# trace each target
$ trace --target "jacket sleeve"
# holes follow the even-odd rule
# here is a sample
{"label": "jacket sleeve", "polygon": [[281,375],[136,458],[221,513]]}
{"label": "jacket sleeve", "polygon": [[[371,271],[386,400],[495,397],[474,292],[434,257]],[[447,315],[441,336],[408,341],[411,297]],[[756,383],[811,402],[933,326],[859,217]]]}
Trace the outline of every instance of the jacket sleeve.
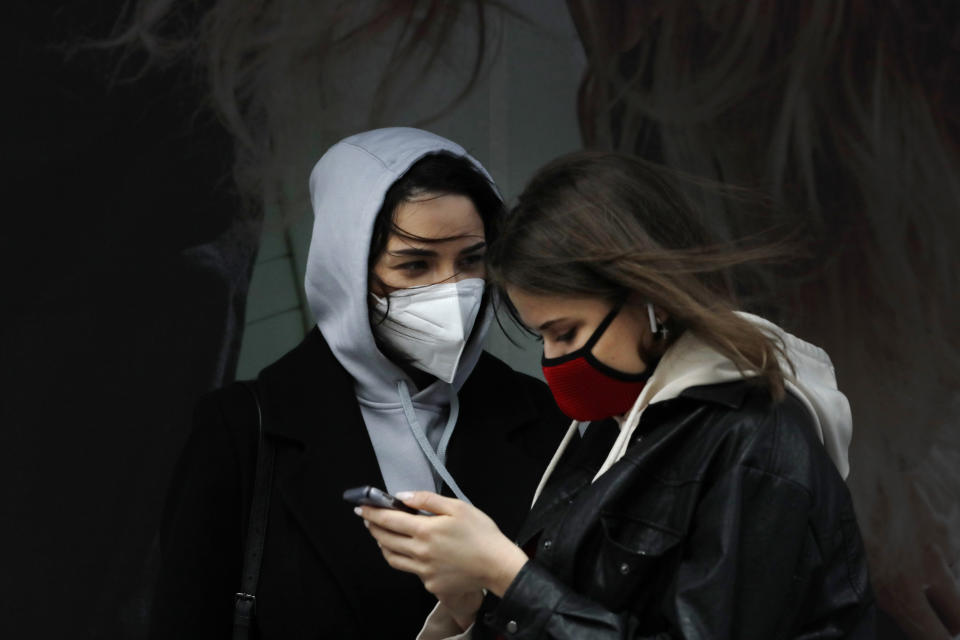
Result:
{"label": "jacket sleeve", "polygon": [[233,594],[238,591],[241,569],[241,536],[242,482],[237,447],[227,428],[216,392],[202,399],[194,413],[193,429],[177,465],[167,499],[159,536],[160,565],[151,612],[150,639],[228,639],[232,631]]}
{"label": "jacket sleeve", "polygon": [[[796,625],[793,615],[811,572],[812,534],[809,521],[811,497],[806,488],[756,469],[739,466],[726,472],[705,494],[697,507],[688,538],[684,541],[680,566],[667,592],[661,598],[660,616],[667,621],[667,633],[643,635],[645,624],[629,611],[614,612],[572,590],[534,561],[526,563],[496,607],[485,615],[483,622],[511,638],[611,638],[767,640],[787,634]],[[850,638],[849,630],[838,630],[802,636],[806,638]]]}

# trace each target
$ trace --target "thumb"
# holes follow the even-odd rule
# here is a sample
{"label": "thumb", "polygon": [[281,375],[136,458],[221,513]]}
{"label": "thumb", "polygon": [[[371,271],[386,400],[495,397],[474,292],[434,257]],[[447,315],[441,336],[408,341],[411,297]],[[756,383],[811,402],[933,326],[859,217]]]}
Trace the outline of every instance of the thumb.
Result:
{"label": "thumb", "polygon": [[457,509],[461,501],[457,499],[445,497],[430,491],[405,491],[396,493],[396,497],[409,506],[414,508],[423,510],[438,515],[452,515]]}

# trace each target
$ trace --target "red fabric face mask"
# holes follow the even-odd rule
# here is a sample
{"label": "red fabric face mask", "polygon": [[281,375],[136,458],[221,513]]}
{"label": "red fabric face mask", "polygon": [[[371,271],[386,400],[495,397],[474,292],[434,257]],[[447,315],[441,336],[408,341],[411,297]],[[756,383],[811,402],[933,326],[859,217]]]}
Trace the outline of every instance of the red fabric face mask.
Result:
{"label": "red fabric face mask", "polygon": [[628,374],[608,366],[596,359],[590,352],[622,307],[622,303],[614,306],[583,346],[572,352],[556,358],[542,358],[542,371],[560,409],[569,417],[579,421],[594,421],[625,413],[631,408],[653,371],[653,365],[640,374]]}

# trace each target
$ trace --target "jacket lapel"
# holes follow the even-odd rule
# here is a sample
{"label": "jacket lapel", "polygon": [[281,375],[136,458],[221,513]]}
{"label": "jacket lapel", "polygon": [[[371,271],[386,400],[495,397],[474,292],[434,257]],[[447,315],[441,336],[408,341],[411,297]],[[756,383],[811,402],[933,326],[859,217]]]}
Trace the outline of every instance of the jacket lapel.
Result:
{"label": "jacket lapel", "polygon": [[521,546],[525,545],[541,531],[544,523],[550,520],[555,512],[565,508],[574,497],[590,484],[619,433],[619,429],[615,421],[608,419],[591,423],[583,436],[576,435],[561,459],[558,467],[531,511],[516,539]]}
{"label": "jacket lapel", "polygon": [[297,349],[261,374],[260,379],[264,393],[264,422],[267,433],[297,443],[301,446],[284,448],[278,461],[277,488],[283,504],[304,532],[361,621],[367,608],[362,605],[381,592],[390,594],[394,607],[398,598],[409,598],[411,610],[420,608],[426,596],[417,577],[390,568],[360,519],[353,512],[353,507],[342,499],[344,489],[364,485],[383,486],[383,479],[355,397],[352,379],[339,364],[318,331],[314,329]]}

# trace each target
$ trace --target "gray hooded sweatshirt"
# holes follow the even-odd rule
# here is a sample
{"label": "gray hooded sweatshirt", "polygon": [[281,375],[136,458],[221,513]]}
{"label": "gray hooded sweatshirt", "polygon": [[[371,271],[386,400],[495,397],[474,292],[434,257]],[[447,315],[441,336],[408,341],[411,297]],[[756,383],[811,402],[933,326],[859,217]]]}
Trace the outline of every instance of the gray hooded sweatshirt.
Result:
{"label": "gray hooded sweatshirt", "polygon": [[441,485],[412,430],[401,401],[398,382],[403,381],[409,389],[416,418],[436,451],[450,412],[451,400],[468,378],[480,356],[492,316],[489,308],[477,318],[452,384],[438,380],[420,390],[403,370],[382,354],[375,344],[368,313],[368,260],[374,222],[389,187],[423,156],[443,150],[467,158],[489,178],[488,172],[459,145],[423,130],[397,127],[374,130],[349,137],[331,147],[313,168],[309,182],[314,221],[305,277],[306,296],[318,327],[341,366],[354,378],[356,396],[388,492],[408,490],[439,490]]}

